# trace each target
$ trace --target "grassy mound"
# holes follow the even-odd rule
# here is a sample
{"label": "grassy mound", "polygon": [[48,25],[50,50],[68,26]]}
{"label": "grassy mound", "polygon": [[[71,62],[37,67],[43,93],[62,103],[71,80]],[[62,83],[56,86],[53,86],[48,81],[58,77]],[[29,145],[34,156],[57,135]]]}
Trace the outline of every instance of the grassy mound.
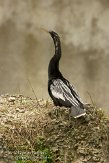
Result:
{"label": "grassy mound", "polygon": [[87,105],[87,115],[78,119],[72,118],[69,113],[69,109],[62,107],[64,108],[55,107],[50,101],[40,100],[35,100],[18,95],[12,96],[4,95],[0,97],[0,147],[1,145],[0,152],[0,158],[1,158],[0,162],[4,162],[29,163],[49,163],[53,162],[66,163],[92,163],[96,162],[100,163],[104,162],[109,163],[109,120],[104,114],[101,109],[97,109],[95,106]]}

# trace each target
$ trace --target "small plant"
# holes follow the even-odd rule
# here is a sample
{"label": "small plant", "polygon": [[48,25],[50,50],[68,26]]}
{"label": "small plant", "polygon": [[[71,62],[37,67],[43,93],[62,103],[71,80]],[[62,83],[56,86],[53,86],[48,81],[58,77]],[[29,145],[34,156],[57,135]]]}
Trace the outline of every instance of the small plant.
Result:
{"label": "small plant", "polygon": [[39,158],[41,159],[42,163],[52,163],[52,154],[48,146],[47,146],[45,141],[43,137],[38,137],[38,139],[37,139],[35,147]]}

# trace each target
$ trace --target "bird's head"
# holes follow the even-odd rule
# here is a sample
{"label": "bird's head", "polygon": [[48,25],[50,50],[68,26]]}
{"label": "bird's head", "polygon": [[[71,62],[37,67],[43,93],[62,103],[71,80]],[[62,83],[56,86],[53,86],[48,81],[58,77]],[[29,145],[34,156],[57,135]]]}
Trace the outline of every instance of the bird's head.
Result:
{"label": "bird's head", "polygon": [[41,28],[41,29],[50,34],[54,41],[61,39],[60,38],[58,34],[56,32],[47,30],[43,28]]}
{"label": "bird's head", "polygon": [[52,31],[49,31],[50,34],[53,39],[54,40],[58,38],[59,38],[59,36],[56,32]]}

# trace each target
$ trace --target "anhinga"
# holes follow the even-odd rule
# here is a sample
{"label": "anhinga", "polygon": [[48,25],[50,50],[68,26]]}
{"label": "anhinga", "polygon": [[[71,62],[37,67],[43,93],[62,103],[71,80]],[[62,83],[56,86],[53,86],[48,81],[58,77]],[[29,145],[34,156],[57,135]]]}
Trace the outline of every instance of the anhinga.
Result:
{"label": "anhinga", "polygon": [[56,33],[53,31],[47,31],[46,29],[46,32],[49,32],[53,40],[55,48],[55,53],[53,57],[51,59],[49,63],[48,70],[48,90],[49,94],[53,101],[55,106],[63,106],[71,108],[71,113],[75,119],[82,116],[86,114],[84,107],[84,105],[77,93],[74,89],[75,88],[71,85],[67,79],[65,79],[59,70],[59,63],[61,56],[61,45],[60,38],[57,33]]}

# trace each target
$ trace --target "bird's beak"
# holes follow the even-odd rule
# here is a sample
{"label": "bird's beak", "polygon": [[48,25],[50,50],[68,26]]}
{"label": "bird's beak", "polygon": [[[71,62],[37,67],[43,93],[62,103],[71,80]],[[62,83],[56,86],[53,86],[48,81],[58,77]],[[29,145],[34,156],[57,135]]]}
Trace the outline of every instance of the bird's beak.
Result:
{"label": "bird's beak", "polygon": [[48,31],[48,30],[44,28],[39,28],[42,30],[48,33],[50,33],[50,31]]}

